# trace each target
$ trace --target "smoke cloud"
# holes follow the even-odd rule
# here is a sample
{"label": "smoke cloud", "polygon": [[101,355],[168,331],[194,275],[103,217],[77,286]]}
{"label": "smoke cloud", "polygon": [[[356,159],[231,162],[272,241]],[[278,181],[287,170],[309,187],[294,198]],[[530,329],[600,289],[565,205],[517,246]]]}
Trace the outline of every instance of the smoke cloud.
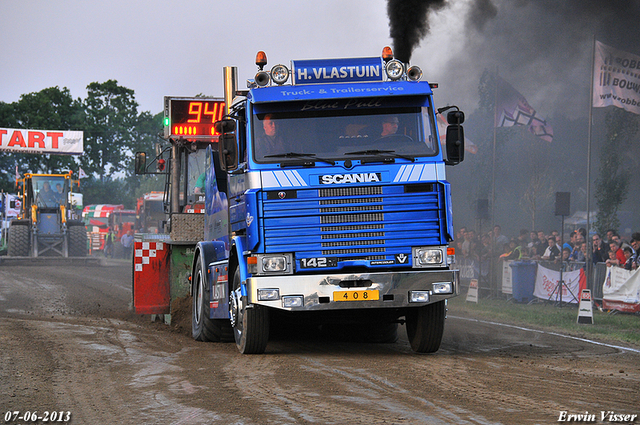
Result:
{"label": "smoke cloud", "polygon": [[[549,116],[558,111],[572,117],[582,115],[587,109],[591,69],[590,64],[593,38],[618,49],[640,54],[640,1],[619,0],[387,0],[390,34],[396,59],[408,63],[424,39],[439,45],[448,40],[456,40],[459,50],[446,56],[447,64],[432,55],[419,57],[422,63],[433,63],[439,73],[426,69],[430,79],[437,78],[453,102],[464,103],[473,109],[480,75],[484,70],[496,71],[524,94],[532,105],[544,115]],[[436,34],[431,33],[432,19],[442,19],[438,11],[451,9],[462,17],[455,26],[448,27]],[[425,51],[430,52],[435,45],[426,46]]]}
{"label": "smoke cloud", "polygon": [[421,40],[426,36],[429,30],[428,13],[434,11],[441,9],[445,4],[445,0],[388,0],[387,7],[387,13],[389,18],[390,36],[393,41],[393,48],[395,57],[403,62],[407,63],[410,61],[413,50],[419,45]]}

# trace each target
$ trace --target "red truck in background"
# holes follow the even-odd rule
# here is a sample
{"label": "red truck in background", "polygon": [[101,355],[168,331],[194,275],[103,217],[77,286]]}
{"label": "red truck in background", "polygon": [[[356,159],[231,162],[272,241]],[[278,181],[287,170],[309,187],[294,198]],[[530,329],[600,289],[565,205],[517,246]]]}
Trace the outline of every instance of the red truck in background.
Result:
{"label": "red truck in background", "polygon": [[136,232],[145,233],[164,233],[164,224],[166,220],[166,216],[164,208],[164,192],[157,191],[153,191],[145,194],[137,200],[136,213]]}
{"label": "red truck in background", "polygon": [[82,213],[82,217],[86,227],[88,237],[90,241],[90,252],[100,251],[104,250],[105,237],[111,224],[109,221],[111,214],[115,212],[124,210],[124,206],[120,204],[93,204],[85,206]]}

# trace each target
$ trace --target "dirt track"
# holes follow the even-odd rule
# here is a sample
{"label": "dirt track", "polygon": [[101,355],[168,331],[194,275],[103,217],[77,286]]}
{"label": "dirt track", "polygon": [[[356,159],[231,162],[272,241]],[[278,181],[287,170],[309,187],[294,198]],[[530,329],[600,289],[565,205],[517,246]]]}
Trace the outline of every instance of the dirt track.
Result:
{"label": "dirt track", "polygon": [[70,267],[0,267],[0,419],[9,411],[70,411],[73,424],[252,424],[309,423],[326,424],[365,423],[414,424],[418,423],[471,424],[557,423],[562,411],[572,414],[596,414],[596,423],[601,423],[600,410],[640,415],[640,347],[629,350],[463,318],[450,311],[441,351],[434,355],[412,354],[402,327],[400,341],[395,344],[371,344],[346,342],[309,332],[293,337],[290,330],[280,330],[261,356],[240,356],[233,344],[195,343],[183,328],[169,327],[129,313],[131,265],[121,263],[108,266]]}

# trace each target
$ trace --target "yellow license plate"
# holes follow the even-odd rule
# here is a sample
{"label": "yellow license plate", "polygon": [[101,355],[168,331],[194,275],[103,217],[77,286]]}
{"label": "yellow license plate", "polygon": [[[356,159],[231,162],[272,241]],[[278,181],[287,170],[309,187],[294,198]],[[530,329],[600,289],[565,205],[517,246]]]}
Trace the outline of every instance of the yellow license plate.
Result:
{"label": "yellow license plate", "polygon": [[334,301],[366,301],[379,300],[379,290],[355,290],[353,291],[334,291],[333,296]]}

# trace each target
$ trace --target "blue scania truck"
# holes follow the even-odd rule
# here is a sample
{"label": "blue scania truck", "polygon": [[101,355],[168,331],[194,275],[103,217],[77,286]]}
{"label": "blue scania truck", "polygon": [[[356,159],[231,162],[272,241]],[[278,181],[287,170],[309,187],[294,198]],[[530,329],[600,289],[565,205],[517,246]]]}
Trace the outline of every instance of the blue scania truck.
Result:
{"label": "blue scania truck", "polygon": [[[276,319],[310,323],[329,329],[352,329],[371,341],[396,342],[399,324],[405,324],[411,348],[417,352],[434,352],[439,349],[446,316],[446,300],[459,293],[459,273],[454,267],[454,254],[448,245],[453,235],[450,186],[445,177],[445,166],[459,164],[464,158],[463,114],[455,105],[438,109],[433,104],[433,84],[422,81],[422,70],[394,59],[388,46],[380,57],[292,61],[290,66],[277,65],[266,71],[266,54],[259,52],[256,61],[258,72],[245,89],[238,89],[236,68],[224,67],[225,103],[224,118],[214,123],[219,142],[210,144],[206,152],[204,240],[196,244],[191,279],[193,338],[204,341],[234,340],[241,354],[263,354],[269,339],[270,322]],[[436,113],[446,113],[448,125],[443,145],[438,137]]]}

